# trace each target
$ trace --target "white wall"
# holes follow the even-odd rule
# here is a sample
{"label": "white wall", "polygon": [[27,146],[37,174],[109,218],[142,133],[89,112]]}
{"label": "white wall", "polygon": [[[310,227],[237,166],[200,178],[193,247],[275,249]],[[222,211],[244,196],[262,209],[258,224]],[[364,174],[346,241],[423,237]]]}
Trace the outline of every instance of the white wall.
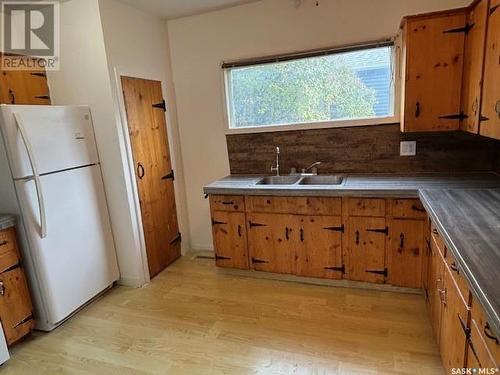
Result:
{"label": "white wall", "polygon": [[[127,168],[130,173],[126,174],[126,186],[128,194],[128,204],[135,209],[130,214],[139,219],[133,233],[138,250],[142,250],[142,257],[146,256],[140,221],[140,208],[136,193],[135,170],[133,163],[127,130],[126,115],[123,105],[123,98],[119,76],[123,75],[161,81],[165,98],[167,103],[167,127],[171,157],[176,176],[174,183],[176,196],[176,203],[179,221],[180,231],[184,233],[189,233],[186,209],[184,180],[177,124],[177,117],[175,99],[170,62],[167,27],[166,23],[157,16],[148,14],[115,0],[99,0],[109,72],[113,89],[113,97],[115,109],[115,118],[118,128],[122,129],[120,140],[121,154],[129,156]],[[184,253],[189,247],[189,236],[185,235],[182,245]]]}
{"label": "white wall", "polygon": [[220,65],[222,61],[369,41],[394,36],[397,32],[401,17],[405,15],[468,5],[469,0],[320,0],[320,7],[316,8],[313,0],[303,0],[303,6],[296,9],[292,0],[265,0],[260,2],[205,14],[174,20],[168,22],[174,80],[177,98],[177,107],[185,176],[191,244],[194,249],[212,248],[208,202],[202,198],[202,186],[229,173],[228,155],[225,139],[225,125],[222,76]]}
{"label": "white wall", "polygon": [[129,214],[131,209],[128,199],[124,169],[124,161],[121,154],[119,134],[113,107],[114,103],[97,0],[73,0],[61,3],[61,71],[49,72],[48,76],[53,104],[85,104],[90,105],[92,113],[102,168],[120,269],[122,282],[129,285],[140,285],[143,277],[142,267],[137,266],[141,263],[133,254],[137,254],[133,233],[134,224]]}

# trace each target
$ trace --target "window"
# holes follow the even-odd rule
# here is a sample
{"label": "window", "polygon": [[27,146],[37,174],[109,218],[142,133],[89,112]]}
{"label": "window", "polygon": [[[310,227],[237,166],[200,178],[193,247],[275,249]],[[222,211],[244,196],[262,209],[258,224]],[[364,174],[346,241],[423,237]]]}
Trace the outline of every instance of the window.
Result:
{"label": "window", "polygon": [[316,52],[310,54],[306,57],[299,55],[250,62],[230,63],[224,64],[229,124],[230,129],[254,128],[270,126],[305,124],[340,121],[376,119],[380,121],[394,118],[394,94],[393,44],[388,42],[381,46],[368,46],[339,50]]}

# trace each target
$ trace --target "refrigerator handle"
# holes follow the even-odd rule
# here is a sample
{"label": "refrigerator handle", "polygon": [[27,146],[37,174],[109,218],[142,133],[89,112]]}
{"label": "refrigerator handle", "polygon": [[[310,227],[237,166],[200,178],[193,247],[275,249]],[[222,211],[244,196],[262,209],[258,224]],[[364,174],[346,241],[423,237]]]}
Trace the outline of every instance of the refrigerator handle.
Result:
{"label": "refrigerator handle", "polygon": [[36,163],[32,149],[32,147],[26,132],[21,115],[18,113],[14,113],[14,117],[16,121],[18,127],[25,147],[27,152],[29,161],[32,169],[33,174],[32,179],[34,180],[37,194],[37,198],[38,202],[41,225],[41,232],[40,236],[43,240],[47,235],[46,216],[45,210],[44,199],[40,179],[37,168]]}

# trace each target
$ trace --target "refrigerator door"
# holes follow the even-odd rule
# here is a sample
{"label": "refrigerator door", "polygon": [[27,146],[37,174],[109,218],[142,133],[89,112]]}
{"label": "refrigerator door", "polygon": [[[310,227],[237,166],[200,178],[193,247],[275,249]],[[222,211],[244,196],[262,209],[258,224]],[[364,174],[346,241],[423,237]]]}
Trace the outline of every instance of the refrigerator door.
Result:
{"label": "refrigerator door", "polygon": [[[98,155],[94,136],[90,111],[87,106],[41,106],[1,105],[0,110],[0,126],[4,135],[14,180],[34,175],[27,152],[27,143],[31,146],[35,163],[40,175],[98,163]],[[24,127],[25,135],[24,141],[19,127]]]}
{"label": "refrigerator door", "polygon": [[4,363],[10,358],[6,342],[3,332],[2,326],[0,322],[0,365]]}
{"label": "refrigerator door", "polygon": [[40,177],[44,197],[47,231],[45,239],[41,237],[40,218],[36,188],[33,180],[16,180],[16,189],[18,194],[31,255],[38,275],[39,285],[49,316],[36,318],[47,322],[49,326],[54,327],[118,279],[119,273],[99,165],[95,165]]}

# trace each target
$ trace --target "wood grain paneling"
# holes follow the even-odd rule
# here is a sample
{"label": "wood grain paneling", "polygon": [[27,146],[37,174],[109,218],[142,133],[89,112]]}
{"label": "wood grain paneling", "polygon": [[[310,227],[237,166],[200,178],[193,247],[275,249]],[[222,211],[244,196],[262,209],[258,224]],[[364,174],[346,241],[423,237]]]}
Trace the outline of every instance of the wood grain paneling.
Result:
{"label": "wood grain paneling", "polygon": [[[343,128],[317,129],[294,131],[227,135],[227,141],[231,174],[268,174],[273,163],[275,146],[281,146],[281,169],[283,174],[289,173],[291,167],[302,168],[315,161],[322,161],[318,173],[400,173],[478,171],[493,170],[496,156],[499,152],[499,142],[461,132],[400,134],[398,123],[388,125]],[[417,157],[399,157],[400,145],[401,140],[417,140]]]}

